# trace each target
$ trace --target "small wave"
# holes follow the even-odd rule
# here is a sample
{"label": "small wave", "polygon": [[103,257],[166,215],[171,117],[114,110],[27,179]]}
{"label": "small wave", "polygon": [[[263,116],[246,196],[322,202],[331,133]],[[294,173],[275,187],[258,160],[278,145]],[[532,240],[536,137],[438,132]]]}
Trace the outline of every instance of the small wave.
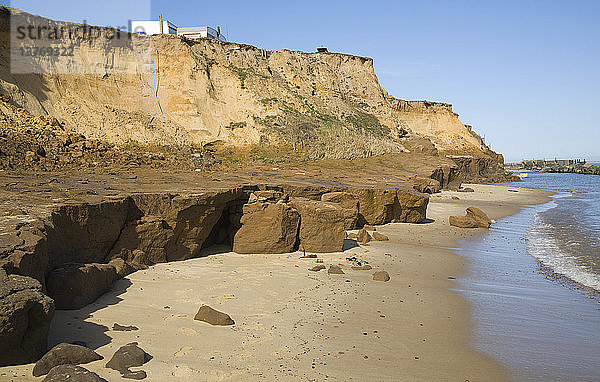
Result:
{"label": "small wave", "polygon": [[[535,214],[534,222],[529,231],[527,237],[527,248],[529,253],[537,259],[544,265],[549,267],[556,273],[585,286],[600,291],[600,275],[587,268],[578,263],[576,257],[567,254],[560,250],[559,245],[550,233],[551,226],[543,222],[539,214]],[[571,243],[571,245],[579,245],[579,243]]]}

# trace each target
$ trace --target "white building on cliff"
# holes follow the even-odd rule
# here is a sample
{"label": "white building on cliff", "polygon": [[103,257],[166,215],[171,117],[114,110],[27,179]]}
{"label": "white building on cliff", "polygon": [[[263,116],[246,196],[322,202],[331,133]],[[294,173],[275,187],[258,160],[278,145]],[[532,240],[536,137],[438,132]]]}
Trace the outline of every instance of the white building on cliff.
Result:
{"label": "white building on cliff", "polygon": [[191,39],[204,38],[212,38],[221,41],[225,42],[226,40],[225,36],[221,32],[219,27],[217,30],[207,26],[202,27],[183,27],[177,28],[177,35],[184,36]]}
{"label": "white building on cliff", "polygon": [[131,21],[131,29],[133,34],[149,35],[166,34],[177,34],[177,27],[172,23],[166,20],[162,20],[162,16],[159,20],[137,21]]}
{"label": "white building on cliff", "polygon": [[198,27],[185,27],[179,28],[169,21],[161,19],[157,20],[139,21],[131,21],[131,27],[132,33],[136,34],[145,35],[170,34],[177,34],[177,35],[192,39],[205,38],[211,38],[216,40],[225,42],[226,40],[225,36],[221,33],[220,28],[214,29],[208,26]]}

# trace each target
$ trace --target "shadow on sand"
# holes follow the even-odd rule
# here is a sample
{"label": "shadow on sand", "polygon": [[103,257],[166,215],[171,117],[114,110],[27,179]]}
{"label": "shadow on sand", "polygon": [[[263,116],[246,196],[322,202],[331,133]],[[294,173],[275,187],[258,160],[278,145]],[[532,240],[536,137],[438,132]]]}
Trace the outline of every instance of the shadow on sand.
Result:
{"label": "shadow on sand", "polygon": [[108,306],[116,304],[123,300],[118,296],[124,293],[132,283],[128,278],[123,278],[115,282],[110,290],[101,296],[94,302],[78,310],[57,310],[51,324],[48,339],[48,347],[49,349],[59,343],[65,342],[70,343],[75,343],[86,346],[92,349],[97,349],[111,342],[111,338],[105,333],[111,329],[106,326],[86,321],[89,318],[93,316],[93,313]]}

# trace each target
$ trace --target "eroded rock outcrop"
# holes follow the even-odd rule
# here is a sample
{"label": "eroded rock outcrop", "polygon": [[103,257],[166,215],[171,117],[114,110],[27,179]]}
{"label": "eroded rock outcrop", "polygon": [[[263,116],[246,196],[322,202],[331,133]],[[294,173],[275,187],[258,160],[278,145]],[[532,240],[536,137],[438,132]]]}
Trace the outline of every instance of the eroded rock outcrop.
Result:
{"label": "eroded rock outcrop", "polygon": [[110,264],[104,264],[92,263],[88,264],[72,263],[66,263],[54,269],[50,272],[46,281],[48,295],[54,299],[57,309],[79,309],[93,302],[100,296],[109,290],[114,282],[119,278],[115,267]]}
{"label": "eroded rock outcrop", "polygon": [[426,217],[426,209],[429,201],[428,197],[415,191],[401,190],[369,189],[352,189],[351,192],[359,197],[359,225],[364,224],[378,225],[395,222],[421,223]]}
{"label": "eroded rock outcrop", "polygon": [[301,217],[301,221],[298,236],[300,249],[311,252],[324,253],[342,251],[345,235],[345,228],[346,216],[343,209],[340,204],[317,201],[301,198],[296,198],[291,200],[291,205],[298,210]]}
{"label": "eroded rock outcrop", "polygon": [[17,275],[7,275],[0,267],[0,366],[13,365],[37,361],[46,352],[48,330],[54,313],[54,301],[42,293],[42,285],[36,280],[29,277]]}
{"label": "eroded rock outcrop", "polygon": [[233,243],[233,251],[239,253],[286,253],[291,252],[296,248],[298,228],[300,223],[300,215],[296,209],[282,201],[276,203],[264,202],[257,202],[244,205],[241,221],[241,227],[235,235]]}
{"label": "eroded rock outcrop", "polygon": [[321,196],[321,200],[324,202],[339,203],[343,209],[344,217],[344,229],[349,230],[355,228],[358,220],[359,208],[359,199],[356,195],[346,192],[341,192],[332,192],[326,193]]}
{"label": "eroded rock outcrop", "polygon": [[337,190],[327,187],[290,187],[298,195],[309,195],[311,199],[299,197],[289,198],[281,186],[245,186],[216,191],[177,195],[168,193],[136,194],[93,203],[73,203],[56,207],[27,220],[17,219],[13,230],[9,230],[0,246],[0,267],[10,273],[2,283],[22,284],[4,290],[2,300],[2,344],[12,351],[2,352],[5,364],[36,361],[44,352],[48,325],[55,306],[59,309],[79,309],[92,302],[111,288],[115,281],[145,266],[162,262],[188,259],[199,256],[203,248],[215,244],[229,244],[238,253],[289,253],[301,247],[308,252],[330,252],[342,250],[346,229],[359,223],[382,224],[390,222],[417,222],[424,219],[428,196],[413,191],[397,190],[351,189]]}

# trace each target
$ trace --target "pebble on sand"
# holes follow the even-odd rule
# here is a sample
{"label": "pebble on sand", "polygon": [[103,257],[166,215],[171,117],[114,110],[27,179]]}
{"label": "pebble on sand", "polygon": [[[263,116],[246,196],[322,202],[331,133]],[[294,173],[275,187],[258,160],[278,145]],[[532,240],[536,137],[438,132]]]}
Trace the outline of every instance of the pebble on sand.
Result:
{"label": "pebble on sand", "polygon": [[371,270],[372,268],[373,267],[367,264],[368,265],[356,266],[352,266],[351,269],[354,270]]}
{"label": "pebble on sand", "polygon": [[134,331],[139,330],[139,328],[135,326],[131,326],[121,325],[115,322],[112,328],[113,331]]}
{"label": "pebble on sand", "polygon": [[344,274],[343,270],[337,265],[331,265],[328,270],[328,274]]}
{"label": "pebble on sand", "polygon": [[388,272],[386,271],[378,271],[374,273],[373,274],[373,280],[377,281],[381,281],[386,282],[390,280],[390,277]]}

